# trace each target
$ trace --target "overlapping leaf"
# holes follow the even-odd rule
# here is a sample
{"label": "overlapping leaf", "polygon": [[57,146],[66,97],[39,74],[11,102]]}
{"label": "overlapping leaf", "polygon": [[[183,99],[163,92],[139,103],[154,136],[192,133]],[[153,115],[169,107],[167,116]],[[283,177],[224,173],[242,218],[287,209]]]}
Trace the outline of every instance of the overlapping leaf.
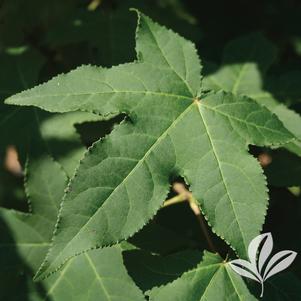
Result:
{"label": "overlapping leaf", "polygon": [[[107,248],[101,251],[93,251],[74,259],[60,272],[42,282],[34,283],[32,278],[42,261],[49,247],[58,212],[60,202],[64,193],[68,178],[62,167],[49,156],[47,146],[39,131],[31,132],[30,150],[27,154],[25,180],[26,191],[29,201],[30,213],[24,213],[0,208],[1,233],[0,244],[1,257],[3,261],[0,276],[1,282],[0,299],[9,300],[61,300],[77,298],[79,300],[95,300],[99,298],[103,300],[132,300],[139,301],[144,300],[143,295],[128,276],[123,265],[120,247]],[[72,117],[78,122],[81,117],[87,118],[87,113],[71,113],[66,116],[54,116],[41,126],[46,137],[64,138],[63,141],[76,141],[74,135],[74,129],[70,132],[73,125]],[[76,149],[82,156],[83,145]],[[67,126],[60,130],[61,122]],[[67,160],[70,169],[73,163]],[[81,273],[85,274],[83,282]],[[68,127],[68,119],[71,123]],[[17,291],[13,295],[11,291]]]}
{"label": "overlapping leaf", "polygon": [[[75,131],[74,124],[89,121],[100,120],[99,116],[83,112],[71,112],[67,114],[49,114],[34,108],[26,109],[18,109],[1,104],[1,156],[9,144],[16,145],[19,152],[22,163],[26,162],[25,177],[25,188],[29,203],[28,213],[0,208],[0,220],[1,230],[0,245],[1,271],[0,300],[60,300],[78,298],[82,300],[95,300],[98,296],[104,300],[144,300],[143,295],[130,279],[123,265],[120,247],[109,248],[98,252],[91,252],[75,259],[61,272],[41,283],[34,283],[32,278],[44,258],[49,247],[58,212],[59,205],[67,185],[68,175],[71,176],[85,149]],[[2,69],[0,73],[2,80],[0,85],[2,96],[11,94],[15,91],[24,89],[36,81],[43,59],[36,53],[23,48],[18,53],[1,55],[1,64],[9,70],[9,74],[5,74],[6,69]],[[81,278],[81,273],[85,274],[85,282],[81,281],[79,286],[77,276]],[[62,165],[55,161],[51,156],[55,157]],[[123,295],[126,288],[127,296]],[[69,287],[66,291],[66,282]]]}
{"label": "overlapping leaf", "polygon": [[96,300],[109,301],[113,300],[124,301],[141,301],[145,300],[144,296],[128,275],[123,263],[122,250],[120,245],[100,250],[92,250],[75,258],[71,259],[63,270],[53,275],[42,282],[45,288],[44,300],[48,298],[54,301],[69,300],[92,301]]}
{"label": "overlapping leaf", "polygon": [[205,252],[202,262],[195,268],[185,273],[179,278],[173,282],[159,288],[155,288],[149,292],[150,301],[183,301],[181,300],[194,301],[204,300],[208,301],[241,300],[248,301],[257,300],[254,296],[250,294],[245,284],[241,278],[230,269],[232,268],[217,255],[207,252]]}
{"label": "overlapping leaf", "polygon": [[67,182],[67,177],[59,165],[48,156],[41,153],[34,152],[38,157],[35,158],[31,157],[28,160],[26,192],[30,199],[30,213],[23,213],[12,210],[0,208],[1,229],[0,250],[3,259],[1,273],[1,299],[9,299],[12,290],[20,286],[19,294],[14,298],[25,298],[27,287],[27,283],[34,287],[31,278],[33,273],[38,267],[46,253],[49,247],[59,205],[62,196]]}
{"label": "overlapping leaf", "polygon": [[[168,27],[178,31],[186,37],[194,39],[198,39],[200,35],[199,30],[192,22],[193,18],[184,10],[185,13],[177,13],[179,4],[168,2],[164,6],[161,0],[159,4],[155,1],[123,0],[116,3],[115,9],[108,8],[103,2],[99,10],[90,11],[85,8],[76,10],[53,27],[47,34],[44,42],[54,49],[63,49],[63,59],[62,63],[66,65],[69,61],[74,59],[69,53],[70,49],[75,52],[80,46],[80,53],[79,62],[88,60],[103,66],[110,66],[131,61],[135,58],[134,41],[135,35],[134,35],[136,23],[134,15],[128,9],[134,7],[139,9],[163,22]],[[63,46],[71,48],[64,49]],[[182,12],[185,7],[181,7]],[[83,50],[83,43],[85,48]]]}
{"label": "overlapping leaf", "polygon": [[180,175],[184,177],[216,233],[224,238],[241,256],[245,256],[249,241],[258,234],[264,221],[267,203],[265,180],[259,165],[247,152],[247,144],[268,145],[286,143],[293,137],[269,111],[246,97],[237,97],[232,94],[220,93],[200,97],[201,91],[200,63],[194,45],[152,21],[146,16],[139,14],[136,48],[139,62],[106,69],[88,66],[81,67],[65,75],[61,75],[42,85],[9,98],[6,103],[26,106],[33,105],[52,112],[66,112],[78,110],[98,113],[103,115],[125,113],[130,118],[104,139],[94,144],[82,161],[65,195],[52,247],[38,275],[44,276],[55,270],[73,256],[93,248],[111,245],[134,234],[151,218],[160,207],[168,192],[170,178]]}
{"label": "overlapping leaf", "polygon": [[[186,251],[177,253],[167,256],[160,256],[148,254],[139,250],[124,253],[125,261],[130,274],[145,294],[150,296],[150,300],[217,300],[258,300],[254,296],[260,296],[260,285],[254,281],[248,281],[248,288],[238,274],[233,271],[229,262],[224,261],[217,255],[205,251],[202,261],[202,254],[198,251]],[[265,291],[263,295],[263,300],[297,300],[300,292],[298,279],[291,274],[285,273],[267,280],[265,284]]]}
{"label": "overlapping leaf", "polygon": [[5,98],[13,94],[35,85],[37,82],[40,70],[44,62],[44,58],[36,51],[30,50],[25,47],[21,47],[16,49],[9,49],[0,55],[1,70],[0,71],[0,131],[1,139],[0,152],[1,158],[4,154],[8,145],[15,145],[19,150],[19,159],[24,163],[26,159],[26,155],[33,125],[35,125],[35,116],[32,108],[24,110],[7,106],[3,104]]}
{"label": "overlapping leaf", "polygon": [[[27,214],[1,208],[0,213],[1,228],[0,251],[3,260],[0,276],[1,282],[0,299],[19,300],[25,300],[28,296],[28,300],[64,300],[77,298],[77,300],[125,300],[139,301],[144,300],[143,295],[128,276],[123,264],[120,246],[90,252],[72,259],[61,272],[56,274],[41,283],[34,283],[31,278],[41,263],[49,247],[60,201],[64,192],[67,177],[58,164],[49,157],[42,156],[32,161],[28,161],[26,190],[30,200],[31,212]],[[12,297],[11,292],[18,287],[18,291]]]}
{"label": "overlapping leaf", "polygon": [[20,108],[4,105],[3,102],[6,97],[32,86],[37,83],[41,67],[44,63],[44,59],[42,55],[26,46],[14,49],[8,49],[0,55],[0,63],[2,67],[0,71],[0,133],[1,137],[0,154],[2,158],[6,150],[9,145],[14,145],[17,149],[20,161],[24,165],[29,151],[34,148],[32,145],[37,134],[40,135],[47,145],[47,150],[50,155],[59,161],[69,176],[73,174],[74,170],[82,156],[85,149],[73,125],[78,124],[88,121],[97,121],[101,119],[98,115],[82,112],[74,112],[67,114],[50,114],[34,108]]}
{"label": "overlapping leaf", "polygon": [[282,121],[286,128],[296,136],[297,140],[285,147],[299,155],[301,154],[301,117],[295,112],[286,107],[283,103],[291,104],[293,102],[301,99],[300,78],[301,80],[300,72],[292,72],[286,73],[279,77],[270,77],[266,76],[266,72],[274,61],[276,56],[276,48],[260,34],[252,34],[247,36],[237,39],[229,43],[225,48],[221,67],[215,71],[211,72],[212,66],[208,64],[208,75],[204,80],[204,89],[229,91],[237,95],[244,95],[248,96],[269,108]]}

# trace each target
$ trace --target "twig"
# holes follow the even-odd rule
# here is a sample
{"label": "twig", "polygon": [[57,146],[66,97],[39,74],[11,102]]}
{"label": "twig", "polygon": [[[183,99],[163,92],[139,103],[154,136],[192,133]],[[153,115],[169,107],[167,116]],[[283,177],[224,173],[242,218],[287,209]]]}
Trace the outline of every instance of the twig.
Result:
{"label": "twig", "polygon": [[173,187],[174,191],[178,193],[178,195],[164,202],[163,207],[166,207],[175,204],[183,202],[188,202],[191,209],[194,213],[197,219],[202,231],[204,235],[210,250],[214,252],[217,252],[208,232],[206,222],[205,224],[204,218],[195,199],[193,197],[190,191],[187,190],[185,186],[181,183],[174,183]]}
{"label": "twig", "polygon": [[167,207],[174,204],[187,201],[186,195],[185,195],[181,194],[183,195],[178,195],[170,199],[165,201],[162,207]]}
{"label": "twig", "polygon": [[210,250],[216,253],[216,250],[214,245],[212,241],[208,232],[206,222],[205,224],[204,218],[195,199],[191,196],[188,201],[190,206],[190,207],[195,214],[196,216],[202,231],[204,235]]}

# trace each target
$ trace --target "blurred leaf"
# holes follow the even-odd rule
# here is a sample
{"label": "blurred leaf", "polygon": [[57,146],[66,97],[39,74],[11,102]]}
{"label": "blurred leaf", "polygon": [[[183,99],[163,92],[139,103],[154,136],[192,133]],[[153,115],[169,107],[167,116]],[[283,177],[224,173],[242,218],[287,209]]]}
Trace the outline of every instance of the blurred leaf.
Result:
{"label": "blurred leaf", "polygon": [[[193,24],[187,21],[188,15],[182,16],[178,8],[174,7],[173,3],[168,3],[164,5],[160,5],[154,1],[126,0],[122,0],[112,8],[105,5],[101,5],[99,10],[91,11],[83,9],[79,9],[59,23],[48,32],[45,38],[44,43],[55,49],[59,47],[65,47],[70,44],[73,48],[68,48],[67,52],[63,54],[65,58],[61,60],[65,65],[72,50],[83,43],[88,50],[86,55],[91,59],[87,62],[83,61],[80,63],[91,63],[108,67],[122,63],[131,61],[135,59],[135,32],[136,22],[134,14],[130,12],[130,8],[135,7],[150,15],[155,17],[163,24],[177,31],[186,37],[196,41],[200,39],[199,29]],[[173,7],[178,14],[171,11],[170,7]]]}
{"label": "blurred leaf", "polygon": [[[82,42],[89,43],[85,45],[89,48],[87,55],[91,54],[91,62],[105,66],[110,66],[114,64],[118,64],[125,61],[131,61],[134,56],[134,38],[135,20],[132,13],[123,10],[110,13],[106,12],[98,11],[91,12],[91,11],[82,10],[75,13],[75,15],[66,20],[62,20],[62,23],[58,24],[46,37],[45,42],[54,48],[61,47],[69,44],[74,45]],[[68,53],[66,53],[66,59],[67,57]]]}
{"label": "blurred leaf", "polygon": [[43,58],[37,51],[30,50],[26,47],[22,47],[12,52],[8,50],[0,55],[0,62],[1,66],[0,73],[0,133],[2,141],[0,148],[0,155],[4,156],[8,145],[16,145],[19,152],[19,158],[24,165],[26,157],[26,153],[33,128],[35,125],[35,114],[33,109],[19,109],[3,104],[5,97],[32,86],[37,83],[40,69],[44,62]]}
{"label": "blurred leaf", "polygon": [[289,109],[278,101],[290,101],[301,98],[300,79],[300,72],[287,73],[276,80],[274,77],[270,79],[266,76],[266,72],[275,59],[276,55],[275,47],[260,34],[251,34],[232,41],[225,47],[221,67],[217,71],[213,71],[213,64],[204,69],[209,72],[204,79],[204,89],[221,90],[228,91],[238,95],[245,95],[254,99],[268,108],[275,113],[289,131],[293,133],[298,140],[289,144],[287,148],[301,156],[301,117],[295,112]]}
{"label": "blurred leaf", "polygon": [[255,98],[255,95],[262,94],[263,82],[261,72],[264,74],[274,60],[276,55],[276,48],[261,35],[255,33],[250,35],[240,38],[231,42],[225,47],[221,66],[217,71],[212,74],[208,74],[204,79],[204,89],[222,90],[232,92],[233,94],[244,95]]}
{"label": "blurred leaf", "polygon": [[[29,198],[29,213],[23,213],[8,209],[0,208],[1,236],[0,241],[1,263],[0,283],[1,287],[0,292],[0,299],[7,300],[11,300],[11,293],[18,288],[18,294],[13,295],[14,300],[26,300],[27,292],[28,287],[26,283],[31,281],[33,273],[39,266],[49,247],[60,201],[64,193],[64,189],[67,182],[67,177],[58,164],[49,157],[35,151],[34,156],[38,155],[38,159],[34,160],[29,159],[26,174],[26,192]],[[30,284],[34,287],[36,285]]]}
{"label": "blurred leaf", "polygon": [[17,147],[19,158],[23,166],[24,166],[29,149],[34,147],[32,140],[37,133],[39,132],[47,145],[49,154],[60,162],[70,177],[74,172],[75,168],[82,157],[85,148],[82,144],[74,126],[77,122],[79,124],[88,121],[96,121],[104,119],[96,114],[81,112],[74,112],[67,114],[49,114],[36,109],[28,108],[17,108],[5,105],[2,102],[4,98],[12,94],[30,87],[37,83],[40,70],[44,62],[43,57],[37,52],[24,47],[12,50],[10,49],[0,57],[0,63],[2,67],[0,71],[0,91],[2,99],[0,105],[0,133],[2,141],[0,148],[0,155],[4,156],[7,146],[12,145]]}
{"label": "blurred leaf", "polygon": [[1,1],[1,9],[0,18],[1,22],[0,33],[0,40],[4,45],[0,45],[0,51],[2,47],[18,45],[28,42],[28,37],[31,36],[33,30],[37,29],[46,31],[47,27],[52,25],[60,19],[63,19],[68,12],[73,10],[80,0],[67,0],[63,1],[59,0],[44,1],[42,2],[38,0],[11,0],[7,1]]}
{"label": "blurred leaf", "polygon": [[[39,266],[49,247],[53,229],[61,200],[66,185],[67,177],[57,163],[47,156],[35,152],[34,156],[39,155],[39,159],[34,160],[28,159],[26,174],[26,191],[30,201],[30,213],[27,214],[0,208],[0,219],[2,236],[0,240],[0,258],[6,259],[1,261],[0,286],[0,298],[4,300],[29,300],[70,300],[75,298],[84,301],[89,300],[93,301],[99,298],[108,301],[113,299],[139,301],[144,300],[143,295],[134,284],[128,275],[123,265],[120,246],[88,252],[71,260],[62,271],[39,283],[32,282],[33,273]],[[12,294],[18,288],[17,293]]]}

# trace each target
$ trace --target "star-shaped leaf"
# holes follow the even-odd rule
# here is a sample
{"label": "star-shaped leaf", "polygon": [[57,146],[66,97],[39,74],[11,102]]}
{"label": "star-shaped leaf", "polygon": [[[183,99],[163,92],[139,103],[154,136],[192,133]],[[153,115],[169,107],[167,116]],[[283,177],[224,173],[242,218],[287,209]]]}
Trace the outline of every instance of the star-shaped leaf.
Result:
{"label": "star-shaped leaf", "polygon": [[98,113],[102,115],[126,113],[128,118],[108,136],[94,144],[87,152],[69,186],[63,202],[52,246],[37,276],[43,277],[54,271],[70,258],[92,248],[111,245],[134,234],[146,224],[160,207],[169,190],[170,180],[177,175],[185,178],[214,231],[228,242],[241,256],[245,256],[249,241],[260,232],[266,212],[267,202],[266,183],[258,162],[248,154],[248,144],[267,145],[286,143],[293,138],[278,119],[266,109],[246,97],[237,97],[230,93],[201,95],[201,66],[194,45],[139,13],[136,50],[138,62],[118,66],[107,69],[89,66],[81,67],[67,74],[58,76],[47,83],[8,98],[6,103],[26,106],[33,105],[52,112],[66,112],[78,110]]}

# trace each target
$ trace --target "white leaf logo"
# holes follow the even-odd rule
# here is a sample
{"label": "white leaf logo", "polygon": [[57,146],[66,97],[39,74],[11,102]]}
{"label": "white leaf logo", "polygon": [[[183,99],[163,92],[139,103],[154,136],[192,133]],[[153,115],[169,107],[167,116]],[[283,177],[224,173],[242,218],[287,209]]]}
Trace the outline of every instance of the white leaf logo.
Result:
{"label": "white leaf logo", "polygon": [[260,297],[264,296],[263,295],[264,289],[264,281],[276,274],[287,268],[294,260],[297,254],[296,252],[288,250],[282,251],[276,254],[268,261],[267,261],[272,252],[273,246],[273,239],[271,233],[264,233],[254,238],[250,243],[248,249],[248,256],[250,261],[239,259],[230,261],[229,263],[231,267],[234,271],[242,276],[249,278],[258,282],[261,284],[261,293]]}

